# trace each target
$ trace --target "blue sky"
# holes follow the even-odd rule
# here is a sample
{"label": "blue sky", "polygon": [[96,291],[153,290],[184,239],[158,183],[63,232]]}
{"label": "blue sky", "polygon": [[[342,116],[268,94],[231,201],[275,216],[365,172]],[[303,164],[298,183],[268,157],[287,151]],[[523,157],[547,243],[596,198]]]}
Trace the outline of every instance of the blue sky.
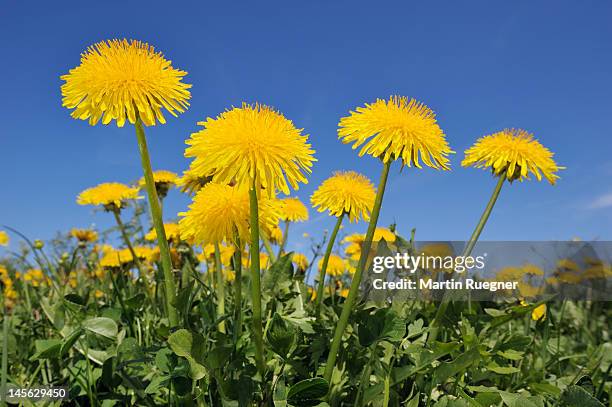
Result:
{"label": "blue sky", "polygon": [[[258,101],[275,106],[309,134],[318,159],[309,183],[296,192],[304,201],[333,170],[354,169],[378,182],[380,166],[375,159],[359,156],[336,139],[337,120],[357,105],[394,94],[413,96],[434,109],[454,151],[452,172],[393,168],[379,224],[398,223],[399,231],[406,234],[415,226],[418,238],[428,240],[460,240],[468,238],[495,184],[488,171],[459,167],[463,152],[478,137],[509,127],[524,127],[555,153],[557,162],[567,167],[556,187],[533,181],[506,186],[481,238],[493,240],[561,240],[575,238],[612,240],[612,138],[612,101],[611,2],[525,1],[341,2],[337,1],[189,3],[148,1],[63,4],[8,2],[1,8],[0,43],[2,48],[0,115],[0,172],[1,176],[0,223],[13,226],[32,238],[51,238],[56,231],[92,225],[103,227],[112,224],[110,215],[77,205],[74,198],[83,189],[105,181],[131,182],[141,176],[133,127],[95,126],[72,119],[61,105],[59,76],[79,64],[79,54],[94,42],[115,37],[136,38],[157,46],[174,65],[189,72],[186,81],[193,84],[191,106],[183,116],[147,130],[154,167],[180,172],[189,164],[183,156],[185,138],[198,129],[195,123],[243,101]],[[300,247],[296,240],[304,231],[316,234],[332,225],[330,217],[311,212],[311,221],[296,227],[292,247]],[[186,207],[188,199],[174,190],[165,205],[167,220]],[[366,224],[348,225],[346,231],[365,230]]]}

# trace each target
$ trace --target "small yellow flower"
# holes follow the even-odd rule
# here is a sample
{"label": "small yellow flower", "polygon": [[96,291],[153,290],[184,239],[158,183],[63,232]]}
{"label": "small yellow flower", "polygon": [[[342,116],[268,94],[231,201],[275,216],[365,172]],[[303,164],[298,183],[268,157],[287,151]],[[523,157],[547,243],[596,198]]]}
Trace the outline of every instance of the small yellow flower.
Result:
{"label": "small yellow flower", "polygon": [[76,200],[79,205],[85,205],[104,206],[106,210],[119,209],[125,206],[125,201],[133,199],[139,199],[137,188],[132,188],[124,184],[118,183],[104,183],[94,187],[87,189],[80,193]]}
{"label": "small yellow flower", "polygon": [[[346,268],[346,264],[344,260],[339,256],[335,254],[330,254],[326,271],[328,275],[335,276],[340,276],[345,273]],[[320,259],[318,263],[318,268],[320,272],[324,259]]]}
{"label": "small yellow flower", "polygon": [[4,231],[0,231],[0,246],[6,246],[8,245],[10,240],[8,234]]}
{"label": "small yellow flower", "polygon": [[347,214],[351,222],[362,219],[368,221],[375,197],[376,193],[374,186],[368,178],[354,171],[348,171],[346,172],[337,172],[331,177],[325,180],[315,191],[311,197],[311,203],[320,212],[328,211],[331,216],[340,217],[343,213]]}
{"label": "small yellow flower", "polygon": [[276,244],[280,244],[283,240],[283,232],[281,228],[277,225],[273,225],[270,229],[264,231],[264,234],[269,238],[270,242]]}
{"label": "small yellow flower", "polygon": [[564,269],[572,271],[578,271],[579,267],[576,263],[576,262],[570,259],[561,259],[557,261],[557,268],[562,269]]}
{"label": "small yellow flower", "polygon": [[281,199],[282,206],[281,209],[281,219],[285,221],[294,222],[298,222],[307,221],[309,217],[307,207],[303,204],[299,198],[293,197],[288,197],[290,198]]}
{"label": "small yellow flower", "polygon": [[73,228],[70,233],[71,236],[75,238],[80,242],[87,243],[89,243],[97,241],[98,237],[98,235],[96,231],[89,229],[83,229]]}
{"label": "small yellow flower", "polygon": [[385,162],[402,158],[404,165],[421,168],[421,160],[429,167],[446,170],[450,169],[448,155],[453,153],[446,140],[443,132],[436,121],[435,114],[430,108],[414,99],[398,96],[391,96],[388,101],[379,99],[374,103],[359,107],[348,116],[340,119],[338,134],[344,144],[353,143],[353,150],[363,145],[359,153],[360,157],[366,154],[381,158]]}
{"label": "small yellow flower", "polygon": [[529,173],[533,174],[539,182],[544,176],[553,186],[559,177],[555,173],[564,168],[557,165],[553,159],[553,153],[538,142],[533,135],[522,129],[506,129],[500,132],[480,138],[472,147],[465,151],[465,157],[461,165],[465,167],[472,166],[479,168],[490,168],[496,176],[503,174],[509,181],[529,179]]}
{"label": "small yellow flower", "polygon": [[547,308],[546,304],[541,304],[532,310],[531,316],[533,321],[542,321],[546,319]]}
{"label": "small yellow flower", "polygon": [[180,191],[188,194],[192,195],[196,193],[205,185],[212,181],[212,176],[197,176],[191,168],[184,171],[182,176],[177,180],[176,184],[180,189]]}
{"label": "small yellow flower", "polygon": [[104,292],[98,289],[96,289],[94,293],[94,297],[97,299],[99,299],[103,297],[104,297]]}
{"label": "small yellow flower", "polygon": [[38,287],[45,283],[46,280],[45,275],[41,269],[34,268],[36,269],[30,269],[25,272],[23,278],[24,281],[31,284],[34,287]]}
{"label": "small yellow flower", "polygon": [[[225,241],[233,242],[237,231],[242,241],[249,241],[249,197],[247,189],[214,183],[209,183],[200,190],[193,199],[188,211],[179,213],[180,218],[179,225],[181,237],[186,240],[198,244],[205,244]],[[259,203],[259,214],[260,226],[264,231],[278,223],[279,207],[277,200],[267,199],[261,199]]]}
{"label": "small yellow flower", "polygon": [[[164,228],[167,240],[176,242],[176,241],[180,240],[179,226],[175,223],[164,223]],[[157,241],[157,234],[155,229],[153,229],[144,236],[147,241]]]}
{"label": "small yellow flower", "polygon": [[100,266],[108,268],[118,268],[125,264],[131,263],[133,261],[133,257],[129,249],[122,249],[118,250],[116,249],[112,249],[104,252],[103,256],[100,261]]}
{"label": "small yellow flower", "polygon": [[[353,260],[358,261],[361,255],[361,248],[364,242],[365,238],[365,234],[359,234],[357,233],[346,236],[343,240],[343,243],[348,243],[348,245],[345,249],[345,253],[349,258]],[[390,229],[382,227],[377,227],[373,236],[373,242],[379,242],[383,240],[390,243],[395,242],[396,236]]]}
{"label": "small yellow flower", "polygon": [[347,298],[349,293],[349,289],[348,288],[344,288],[339,291],[339,295],[344,298]]}
{"label": "small yellow flower", "polygon": [[[178,183],[178,175],[173,172],[165,170],[159,170],[153,172],[153,176],[154,182],[158,196],[161,200],[166,197],[170,188]],[[138,181],[138,184],[141,189],[146,187],[146,183],[144,177]]]}
{"label": "small yellow flower", "polygon": [[[266,253],[262,252],[261,251],[259,256],[260,260],[260,267],[262,270],[266,268],[270,265],[269,262],[269,257]],[[242,258],[242,263],[244,268],[249,267],[250,263],[250,256],[247,256],[243,255]]]}
{"label": "small yellow flower", "polygon": [[298,271],[303,272],[308,268],[309,263],[307,258],[304,254],[295,252],[292,257],[292,261],[296,266],[298,270]]}
{"label": "small yellow flower", "polygon": [[174,116],[185,111],[189,104],[190,93],[188,89],[192,86],[181,81],[187,72],[173,68],[160,52],[155,52],[153,47],[143,42],[114,39],[97,43],[90,47],[81,56],[81,64],[60,78],[65,82],[61,87],[63,106],[73,110],[71,114],[74,119],[89,120],[89,125],[96,125],[101,118],[103,124],[109,124],[112,120],[116,120],[117,126],[122,127],[126,120],[134,124],[139,116],[146,126],[156,125],[157,120],[164,125],[165,119],[162,113],[162,107]]}
{"label": "small yellow flower", "polygon": [[308,286],[308,293],[311,302],[315,301],[317,297],[317,290],[310,286]]}
{"label": "small yellow flower", "polygon": [[258,191],[263,187],[267,195],[271,197],[278,190],[289,195],[289,186],[298,190],[298,183],[307,183],[306,174],[310,174],[315,152],[307,142],[308,136],[302,134],[302,130],[295,127],[292,122],[270,107],[258,104],[252,105],[244,104],[240,107],[223,112],[216,118],[209,118],[205,121],[197,123],[204,129],[192,134],[187,142],[190,146],[185,150],[185,156],[194,158],[190,168],[193,174],[201,177],[212,176],[215,183],[228,184],[235,182],[237,186],[251,188],[254,180]]}

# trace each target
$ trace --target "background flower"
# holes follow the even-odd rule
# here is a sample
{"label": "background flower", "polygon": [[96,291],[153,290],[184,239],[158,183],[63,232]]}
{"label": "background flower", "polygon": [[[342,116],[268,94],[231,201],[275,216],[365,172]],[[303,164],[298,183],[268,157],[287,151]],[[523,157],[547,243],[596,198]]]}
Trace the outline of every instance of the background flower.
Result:
{"label": "background flower", "polygon": [[331,177],[324,181],[311,196],[311,203],[320,212],[328,211],[331,216],[339,217],[343,212],[347,214],[351,222],[361,220],[369,220],[370,212],[374,202],[376,192],[374,186],[368,178],[363,175],[353,171],[348,171],[344,172],[337,172]]}

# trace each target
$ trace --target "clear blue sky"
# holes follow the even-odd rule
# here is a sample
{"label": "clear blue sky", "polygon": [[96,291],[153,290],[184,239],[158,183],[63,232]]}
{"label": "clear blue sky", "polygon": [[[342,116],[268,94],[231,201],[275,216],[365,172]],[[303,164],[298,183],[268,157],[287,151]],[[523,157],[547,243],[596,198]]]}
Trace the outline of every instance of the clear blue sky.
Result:
{"label": "clear blue sky", "polygon": [[[309,134],[318,159],[309,183],[296,193],[306,202],[316,186],[336,169],[354,169],[364,173],[377,183],[381,165],[372,158],[362,158],[336,138],[337,119],[359,104],[393,94],[416,97],[435,110],[455,154],[452,172],[393,168],[380,224],[396,221],[404,235],[414,226],[420,239],[465,239],[470,235],[495,183],[487,171],[459,167],[463,152],[477,137],[508,127],[522,127],[534,133],[566,169],[556,187],[534,181],[514,184],[504,190],[482,239],[505,240],[595,238],[612,240],[612,96],[612,24],[612,3],[603,1],[529,1],[339,2],[335,1],[281,2],[229,2],[205,5],[201,2],[76,2],[70,5],[48,2],[31,3],[10,1],[0,9],[1,80],[0,117],[0,225],[7,224],[34,238],[50,238],[60,229],[111,225],[111,217],[74,203],[79,191],[104,181],[130,182],[141,176],[133,127],[93,126],[72,119],[61,105],[59,76],[79,64],[79,54],[94,42],[115,37],[135,38],[153,44],[180,68],[189,72],[186,81],[193,84],[190,110],[165,125],[147,129],[154,167],[180,172],[189,164],[183,156],[184,140],[197,129],[196,122],[243,101],[258,101],[275,106]],[[299,227],[300,234],[332,227],[329,217],[311,213],[311,221]],[[174,190],[168,198],[166,218],[186,208],[187,199]],[[347,230],[365,229],[366,224],[357,224]]]}

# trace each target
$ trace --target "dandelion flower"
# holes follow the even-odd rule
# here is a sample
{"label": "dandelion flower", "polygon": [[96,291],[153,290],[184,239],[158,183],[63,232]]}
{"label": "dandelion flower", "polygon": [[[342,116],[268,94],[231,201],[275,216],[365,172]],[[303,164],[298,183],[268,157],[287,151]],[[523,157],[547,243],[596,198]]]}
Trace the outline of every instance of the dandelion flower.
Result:
{"label": "dandelion flower", "polygon": [[546,316],[547,308],[546,304],[541,304],[532,310],[532,320],[537,321],[542,321],[546,319]]}
{"label": "dandelion flower", "polygon": [[0,231],[0,246],[6,246],[8,245],[10,240],[8,234],[4,231]]}
{"label": "dandelion flower", "polygon": [[283,240],[283,232],[277,223],[276,225],[274,225],[269,229],[264,231],[264,233],[269,239],[271,243],[277,244],[281,244]]}
{"label": "dandelion flower", "polygon": [[[164,228],[167,240],[170,241],[176,241],[180,240],[179,226],[175,223],[164,223]],[[145,235],[145,240],[149,241],[153,241],[157,240],[157,234],[154,228]]]}
{"label": "dandelion flower", "polygon": [[87,189],[80,193],[76,200],[79,205],[88,205],[103,206],[107,210],[112,211],[116,209],[120,209],[125,206],[125,201],[132,199],[139,199],[137,188],[132,188],[124,184],[118,183],[104,183],[94,187]]}
{"label": "dandelion flower", "polygon": [[285,198],[280,200],[282,204],[281,211],[281,219],[285,221],[292,222],[300,222],[307,221],[309,217],[307,207],[303,204],[299,198],[293,197]]}
{"label": "dandelion flower", "polygon": [[529,179],[529,173],[533,174],[539,182],[544,176],[553,186],[559,177],[555,173],[564,168],[557,165],[553,159],[553,153],[538,142],[533,135],[522,129],[506,129],[504,130],[481,138],[471,147],[465,151],[465,157],[461,165],[465,167],[472,166],[479,168],[490,168],[496,176],[503,174],[509,181]]}
{"label": "dandelion flower", "polygon": [[296,266],[298,270],[298,271],[303,272],[308,268],[309,263],[307,258],[304,254],[300,253],[294,253],[292,256],[292,261]]}
{"label": "dandelion flower", "polygon": [[[329,256],[327,268],[327,273],[332,276],[340,276],[345,273],[346,268],[346,264],[344,260],[339,255],[333,254]],[[319,270],[321,270],[323,263],[323,258],[318,263]]]}
{"label": "dandelion flower", "polygon": [[353,171],[348,171],[344,172],[337,172],[331,177],[325,180],[317,189],[311,197],[311,203],[320,212],[328,211],[331,216],[338,217],[343,214],[347,214],[351,222],[356,221],[360,219],[369,220],[370,214],[374,201],[376,193],[375,188],[371,181],[363,175]]}
{"label": "dandelion flower", "polygon": [[97,241],[98,235],[96,231],[89,229],[83,229],[73,228],[69,234],[80,242],[85,243],[89,243]]}
{"label": "dandelion flower", "polygon": [[212,177],[208,176],[199,176],[193,172],[193,170],[189,169],[184,171],[182,177],[178,178],[176,184],[180,189],[180,191],[191,195],[195,194],[200,188],[212,181]]}
{"label": "dandelion flower", "polygon": [[359,155],[367,154],[380,158],[385,162],[401,158],[404,165],[421,168],[421,161],[431,168],[449,170],[449,160],[447,156],[453,152],[450,148],[441,129],[436,121],[435,114],[430,108],[414,99],[398,96],[391,96],[388,101],[380,99],[373,103],[358,108],[340,120],[338,134],[344,144],[353,143],[353,149],[361,148]]}
{"label": "dandelion flower", "polygon": [[[224,184],[210,183],[205,186],[196,194],[188,211],[179,213],[181,217],[179,224],[180,233],[183,239],[197,244],[218,243],[224,241],[234,241],[236,230],[242,241],[248,241],[249,233],[249,198],[248,191],[244,188],[234,187]],[[259,205],[260,223],[264,229],[271,228],[278,222],[279,212],[279,205],[270,199],[262,199]]]}
{"label": "dandelion flower", "polygon": [[100,266],[107,268],[118,268],[123,265],[131,263],[134,259],[129,249],[112,249],[104,252],[103,256],[100,260]]}
{"label": "dandelion flower", "polygon": [[195,158],[191,165],[192,172],[201,177],[212,176],[214,181],[221,184],[227,184],[234,182],[240,187],[251,187],[255,178],[258,192],[262,186],[269,197],[279,190],[289,195],[289,186],[298,190],[298,183],[307,183],[306,174],[310,174],[312,165],[315,160],[307,135],[302,135],[302,130],[295,127],[292,122],[278,112],[267,106],[258,104],[252,105],[244,104],[240,107],[223,112],[216,118],[197,123],[205,128],[193,134],[187,142],[190,146],[185,150],[185,156]]}
{"label": "dandelion flower", "polygon": [[[171,187],[177,184],[179,178],[177,174],[173,172],[165,170],[159,170],[153,172],[153,177],[156,190],[158,195],[161,200],[166,197],[170,188]],[[146,188],[146,182],[143,176],[138,182],[140,188]]]}
{"label": "dandelion flower", "polygon": [[[345,253],[349,258],[353,260],[358,261],[361,255],[361,248],[365,240],[365,234],[359,234],[357,233],[346,236],[342,242],[349,245],[345,249]],[[375,230],[372,241],[375,242],[379,242],[383,240],[390,243],[395,242],[396,236],[390,229],[382,227],[377,227]]]}
{"label": "dandelion flower", "polygon": [[162,108],[174,116],[185,111],[189,104],[190,93],[188,89],[192,86],[181,81],[187,72],[173,68],[170,61],[165,59],[162,53],[156,52],[153,47],[141,41],[116,39],[97,43],[87,49],[81,56],[81,64],[60,78],[65,82],[61,87],[63,106],[73,110],[71,114],[74,119],[88,120],[90,125],[96,125],[101,118],[103,125],[115,120],[118,127],[122,127],[126,120],[135,125],[138,116],[146,126],[152,126],[157,122],[165,124]]}

